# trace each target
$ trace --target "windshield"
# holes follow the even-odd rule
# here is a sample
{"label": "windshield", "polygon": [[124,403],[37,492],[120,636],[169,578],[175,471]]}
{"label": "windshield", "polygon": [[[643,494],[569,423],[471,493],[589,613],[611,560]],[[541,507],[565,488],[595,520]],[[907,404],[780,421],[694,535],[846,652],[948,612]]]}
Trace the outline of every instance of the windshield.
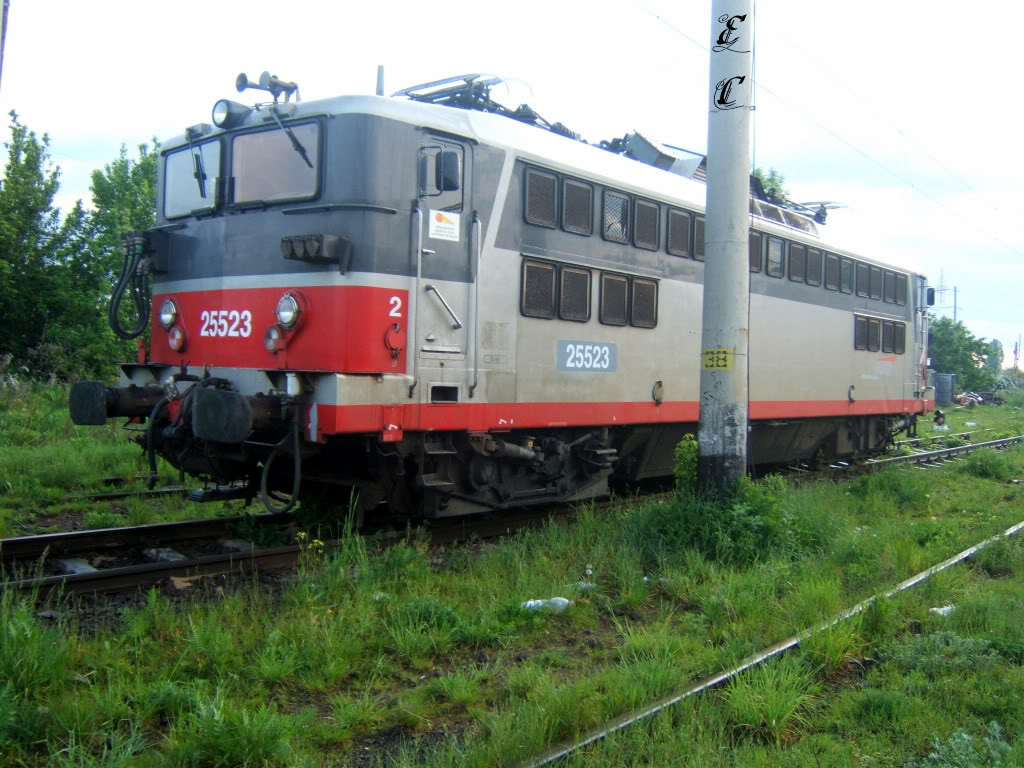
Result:
{"label": "windshield", "polygon": [[233,202],[292,200],[313,198],[317,193],[320,157],[319,148],[319,125],[314,122],[301,125],[286,125],[303,151],[299,150],[287,132],[276,127],[266,131],[238,135],[233,138],[232,147]]}
{"label": "windshield", "polygon": [[[168,218],[178,217],[190,214],[194,210],[214,207],[216,200],[216,181],[220,174],[220,141],[213,140],[200,144],[194,144],[166,155],[164,181],[164,215]],[[197,178],[196,156],[201,156],[202,180]]]}

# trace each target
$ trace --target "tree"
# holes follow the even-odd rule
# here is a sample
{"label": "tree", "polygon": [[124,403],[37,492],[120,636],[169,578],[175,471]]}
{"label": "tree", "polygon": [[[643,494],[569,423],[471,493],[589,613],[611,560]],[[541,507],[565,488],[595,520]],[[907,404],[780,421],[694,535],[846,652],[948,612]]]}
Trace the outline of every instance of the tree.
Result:
{"label": "tree", "polygon": [[771,199],[788,199],[790,195],[789,191],[785,187],[785,177],[773,168],[770,168],[767,174],[760,168],[755,168],[753,174],[761,183],[767,195]]}
{"label": "tree", "polygon": [[50,162],[49,137],[45,134],[40,138],[19,122],[17,114],[11,110],[10,141],[5,144],[8,156],[0,189],[0,316],[4,321],[4,331],[0,336],[0,356],[11,354],[16,366],[28,367],[38,373],[65,373],[69,371],[39,370],[38,357],[53,358],[42,346],[59,333],[60,319],[66,314],[68,291],[76,290],[75,269],[66,266],[75,264],[75,255],[80,252],[88,235],[88,218],[80,202],[64,217],[52,204],[59,186],[59,169]]}
{"label": "tree", "polygon": [[999,340],[993,340],[989,342],[990,350],[985,364],[997,375],[1002,371],[1002,365],[1004,354],[1003,346]]}
{"label": "tree", "polygon": [[947,317],[937,318],[931,317],[930,332],[929,354],[932,360],[932,366],[937,372],[957,374],[960,390],[981,391],[991,390],[995,382],[995,372],[986,366],[986,356],[992,353],[992,348],[989,342],[975,337],[962,322],[955,322]]}

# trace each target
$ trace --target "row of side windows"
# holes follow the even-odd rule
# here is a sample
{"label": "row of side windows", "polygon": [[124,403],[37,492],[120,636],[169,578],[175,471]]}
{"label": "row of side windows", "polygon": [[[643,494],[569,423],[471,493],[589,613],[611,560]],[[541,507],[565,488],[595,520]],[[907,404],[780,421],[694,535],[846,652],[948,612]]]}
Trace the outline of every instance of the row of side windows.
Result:
{"label": "row of side windows", "polygon": [[[594,232],[594,206],[595,186],[583,181],[559,176],[536,168],[526,168],[524,216],[527,223],[590,237]],[[601,236],[607,241],[632,245],[643,250],[656,251],[661,250],[661,204],[605,188],[602,193],[600,222]],[[666,249],[669,254],[704,260],[704,216],[669,207]]]}
{"label": "row of side windows", "polygon": [[859,315],[854,315],[854,349],[897,354],[905,354],[906,327],[905,323],[885,320]]}
{"label": "row of side windows", "polygon": [[[779,278],[787,277],[787,251],[790,281],[850,294],[900,305],[907,304],[908,276],[777,237],[750,231],[750,270]],[[595,186],[583,181],[558,176],[550,172],[528,167],[525,178],[525,219],[528,223],[585,236],[592,236]],[[601,235],[607,241],[633,245],[640,249],[656,251],[661,248],[661,204],[609,189],[603,189]],[[704,217],[695,213],[667,206],[666,253],[676,256],[704,261]]]}
{"label": "row of side windows", "polygon": [[825,289],[850,294],[856,290],[856,295],[898,305],[907,305],[908,279],[907,275],[864,263],[781,238],[749,231],[749,259],[751,272],[762,272],[762,267],[768,276],[782,278],[787,275],[787,250],[788,252],[788,280],[814,286],[824,285]]}
{"label": "row of side windows", "polygon": [[[523,315],[529,317],[586,322],[591,318],[591,269],[552,262],[524,259],[522,269],[520,309]],[[621,326],[630,325],[641,328],[654,328],[657,323],[658,301],[658,283],[654,280],[616,273],[600,271],[599,311],[598,316],[601,324]]]}

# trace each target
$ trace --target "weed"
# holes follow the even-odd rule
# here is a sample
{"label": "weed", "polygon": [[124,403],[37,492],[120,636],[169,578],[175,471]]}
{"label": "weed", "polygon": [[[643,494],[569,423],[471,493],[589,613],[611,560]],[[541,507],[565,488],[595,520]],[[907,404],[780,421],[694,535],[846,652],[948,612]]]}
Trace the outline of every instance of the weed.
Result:
{"label": "weed", "polygon": [[27,601],[19,600],[10,591],[4,590],[0,595],[0,680],[12,686],[14,695],[40,699],[52,687],[58,687],[68,679],[70,672],[72,642],[68,636],[54,627],[42,626],[32,613],[32,605]]}
{"label": "weed", "polygon": [[814,666],[822,669],[825,675],[832,675],[846,665],[847,661],[861,655],[865,647],[865,643],[860,633],[861,615],[815,632],[801,642],[803,654]]}
{"label": "weed", "polygon": [[690,494],[695,493],[697,489],[698,446],[695,436],[691,434],[686,434],[681,442],[677,444],[674,450],[674,472],[677,488],[681,493]]}
{"label": "weed", "polygon": [[907,709],[907,700],[902,694],[893,691],[869,688],[860,692],[854,706],[855,715],[869,727],[873,729],[897,725],[901,717]]}
{"label": "weed", "polygon": [[332,713],[336,724],[346,739],[374,729],[380,726],[386,720],[386,711],[381,702],[379,697],[372,695],[368,689],[355,698],[339,694],[332,699],[331,704]]}
{"label": "weed", "polygon": [[931,679],[946,675],[959,675],[971,670],[998,663],[1000,657],[992,648],[988,641],[972,638],[964,638],[952,632],[942,631],[931,634],[914,636],[897,645],[885,655],[888,662],[905,671],[919,670]]}
{"label": "weed", "polygon": [[788,738],[804,720],[801,710],[810,703],[818,689],[810,673],[797,659],[785,657],[743,674],[734,680],[723,693],[730,721],[736,730],[760,740],[769,740],[778,745]]}
{"label": "weed", "polygon": [[987,736],[983,739],[986,751],[984,756],[978,752],[973,739],[967,732],[962,730],[953,733],[944,745],[936,736],[933,741],[933,751],[925,758],[910,760],[904,768],[928,768],[935,765],[944,768],[996,768],[1003,765],[1010,752],[1010,746],[1003,738],[999,725],[994,721],[989,723]]}
{"label": "weed", "polygon": [[134,724],[129,724],[127,731],[121,728],[96,732],[83,739],[74,732],[70,732],[65,743],[58,748],[52,743],[48,745],[50,756],[47,768],[132,768],[138,764],[138,755],[146,747],[142,731]]}
{"label": "weed", "polygon": [[465,709],[479,700],[481,695],[481,685],[488,675],[486,671],[478,667],[473,666],[433,680],[427,685],[427,695],[441,703],[445,703],[457,709]]}
{"label": "weed", "polygon": [[259,522],[255,514],[246,514],[244,519],[234,524],[233,529],[234,534],[238,537],[251,542],[259,548],[279,547],[285,544],[285,539],[281,532],[280,527]]}
{"label": "weed", "polygon": [[207,766],[284,766],[292,752],[290,742],[294,734],[295,725],[291,719],[278,713],[273,704],[264,704],[252,709],[230,709],[224,703],[222,694],[219,690],[215,696],[200,703],[195,710],[178,720],[168,736],[164,756],[169,765],[191,768],[203,768]]}
{"label": "weed", "polygon": [[1006,455],[987,448],[983,448],[971,453],[961,465],[961,471],[979,477],[1004,482],[1010,478],[1013,474],[1010,462]]}
{"label": "weed", "polygon": [[96,530],[101,529],[121,527],[126,524],[126,520],[124,516],[111,510],[92,510],[84,514],[81,522],[82,528]]}

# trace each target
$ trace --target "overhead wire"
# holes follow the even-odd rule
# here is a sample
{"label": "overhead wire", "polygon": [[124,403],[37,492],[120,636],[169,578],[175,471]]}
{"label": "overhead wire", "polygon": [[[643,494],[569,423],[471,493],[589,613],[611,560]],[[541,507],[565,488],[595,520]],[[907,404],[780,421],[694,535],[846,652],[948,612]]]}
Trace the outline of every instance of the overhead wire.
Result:
{"label": "overhead wire", "polygon": [[[754,86],[775,99],[792,111],[907,187],[923,198],[954,215],[961,213],[927,192],[911,179],[895,170],[830,127],[756,79],[752,74]],[[648,8],[644,8],[653,18],[701,50],[707,52],[709,48],[682,30],[659,13]],[[1007,242],[990,231],[985,231],[982,236],[1016,254],[1021,254],[1020,247]],[[964,184],[982,199],[985,199],[969,183],[961,179]],[[937,162],[930,154],[921,150],[924,155]],[[951,173],[940,161],[938,166]]]}

